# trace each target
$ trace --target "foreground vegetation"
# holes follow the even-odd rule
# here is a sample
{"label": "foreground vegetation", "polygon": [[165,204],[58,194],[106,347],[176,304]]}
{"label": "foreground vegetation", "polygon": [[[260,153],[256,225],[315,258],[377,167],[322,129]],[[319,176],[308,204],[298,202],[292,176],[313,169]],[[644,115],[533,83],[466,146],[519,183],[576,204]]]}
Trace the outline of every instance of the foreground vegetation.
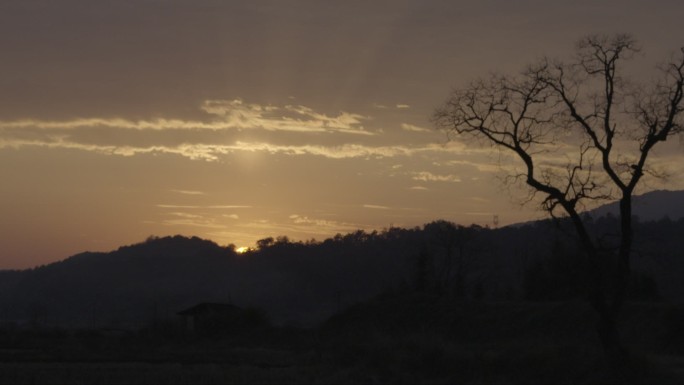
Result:
{"label": "foreground vegetation", "polygon": [[455,301],[451,298],[421,293],[395,291],[354,306],[332,317],[319,327],[310,329],[261,326],[240,331],[206,335],[185,333],[176,323],[170,321],[136,332],[113,330],[4,330],[0,335],[0,383],[89,383],[94,384],[123,383],[341,383],[681,383],[684,377],[684,307],[652,303],[629,303],[622,322],[622,332],[631,352],[628,364],[617,367],[605,361],[594,331],[595,316],[589,306],[580,301],[535,303]]}

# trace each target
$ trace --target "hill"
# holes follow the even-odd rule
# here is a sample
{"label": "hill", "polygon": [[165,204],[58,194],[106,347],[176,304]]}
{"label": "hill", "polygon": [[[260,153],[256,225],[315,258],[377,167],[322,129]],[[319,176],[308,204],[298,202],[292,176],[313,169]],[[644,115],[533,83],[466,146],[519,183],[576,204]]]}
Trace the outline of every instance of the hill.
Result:
{"label": "hill", "polygon": [[289,242],[274,242],[260,250],[238,255],[234,250],[199,238],[178,236],[150,239],[142,243],[123,247],[108,253],[82,253],[55,263],[21,271],[0,271],[0,317],[5,321],[88,327],[113,326],[134,328],[144,326],[159,318],[173,318],[178,311],[201,302],[231,302],[243,306],[256,306],[266,309],[276,322],[310,324],[328,316],[346,304],[369,298],[403,276],[404,265],[397,264],[395,256],[407,253],[399,242],[389,245],[386,238],[358,232],[338,239],[313,245]]}
{"label": "hill", "polygon": [[[20,271],[0,271],[0,322],[23,325],[48,325],[70,327],[114,327],[139,328],[162,319],[174,319],[177,312],[201,302],[215,302],[257,307],[265,310],[276,324],[313,325],[349,306],[388,291],[403,289],[439,293],[455,299],[516,300],[558,300],[582,297],[584,275],[572,229],[565,221],[544,220],[494,230],[477,226],[464,227],[445,221],[437,221],[411,229],[391,228],[381,232],[358,231],[317,242],[291,242],[286,237],[268,238],[259,242],[261,248],[243,254],[201,238],[177,236],[151,239],[106,253],[82,253],[52,264]],[[684,259],[681,254],[684,249],[684,218],[671,215],[666,220],[637,222],[636,229],[632,299],[660,298],[677,301],[684,296]],[[684,205],[684,192],[653,192],[638,198],[639,215],[653,219],[666,205],[674,205],[670,213],[678,213]],[[591,231],[603,239],[604,246],[609,247],[619,226],[616,217],[595,215],[589,223]],[[608,204],[592,213],[611,212]]]}
{"label": "hill", "polygon": [[[641,221],[656,221],[667,217],[672,220],[677,220],[684,217],[684,191],[657,190],[633,197],[633,215],[637,216]],[[619,202],[613,202],[588,212],[595,218],[603,217],[609,214],[616,216],[619,214]]]}

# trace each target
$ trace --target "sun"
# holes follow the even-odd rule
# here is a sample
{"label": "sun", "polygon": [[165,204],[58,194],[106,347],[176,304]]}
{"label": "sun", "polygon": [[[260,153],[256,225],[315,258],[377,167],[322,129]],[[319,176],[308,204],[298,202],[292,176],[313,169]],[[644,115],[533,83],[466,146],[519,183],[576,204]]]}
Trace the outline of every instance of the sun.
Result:
{"label": "sun", "polygon": [[237,248],[235,250],[238,254],[242,254],[247,252],[251,249],[248,247],[243,247],[245,246]]}

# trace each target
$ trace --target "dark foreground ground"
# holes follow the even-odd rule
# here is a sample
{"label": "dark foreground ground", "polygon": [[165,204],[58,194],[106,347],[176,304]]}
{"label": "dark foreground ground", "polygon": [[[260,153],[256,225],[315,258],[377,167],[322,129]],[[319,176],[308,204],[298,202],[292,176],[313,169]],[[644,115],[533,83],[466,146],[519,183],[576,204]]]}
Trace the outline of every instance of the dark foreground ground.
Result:
{"label": "dark foreground ground", "polygon": [[684,383],[684,307],[666,304],[630,303],[622,320],[622,333],[631,353],[628,364],[618,368],[609,365],[603,357],[592,327],[595,317],[590,308],[580,302],[550,303],[465,303],[419,295],[397,296],[388,295],[365,304],[353,307],[328,321],[318,329],[277,328],[265,327],[205,336],[182,333],[172,324],[161,324],[154,328],[136,332],[113,331],[7,330],[0,332],[0,384],[129,384],[150,383],[173,384],[273,383],[658,383]]}

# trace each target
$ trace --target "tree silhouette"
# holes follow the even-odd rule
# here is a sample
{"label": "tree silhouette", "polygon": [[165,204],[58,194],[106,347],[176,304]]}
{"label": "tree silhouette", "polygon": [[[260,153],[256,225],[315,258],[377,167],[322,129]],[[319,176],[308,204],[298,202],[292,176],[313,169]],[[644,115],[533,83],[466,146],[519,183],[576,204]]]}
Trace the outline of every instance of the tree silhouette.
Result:
{"label": "tree silhouette", "polygon": [[[611,36],[588,36],[578,42],[574,58],[569,63],[543,59],[515,76],[494,75],[487,79],[480,79],[463,88],[454,90],[444,105],[433,114],[435,125],[451,134],[474,139],[497,148],[502,156],[511,155],[521,161],[522,168],[507,171],[507,182],[522,182],[530,188],[530,199],[542,194],[542,206],[551,216],[566,215],[572,223],[582,249],[591,264],[589,272],[592,284],[591,303],[600,315],[597,329],[606,352],[613,357],[622,357],[624,352],[617,331],[617,321],[626,296],[633,240],[632,197],[638,184],[646,174],[658,176],[658,172],[646,162],[657,144],[682,131],[684,68],[684,47],[665,64],[659,67],[659,77],[649,85],[640,85],[624,74],[624,64],[639,50],[634,39],[625,33]],[[620,240],[616,248],[604,247],[592,237],[580,213],[587,205],[612,198],[619,199]]]}
{"label": "tree silhouette", "polygon": [[476,241],[480,227],[473,225],[467,227],[443,220],[437,220],[425,225],[424,230],[431,246],[435,249],[431,253],[440,257],[434,261],[436,270],[439,272],[435,283],[439,289],[447,291],[459,298],[464,298],[466,294],[467,279],[471,269],[476,261],[475,257],[479,250]]}

